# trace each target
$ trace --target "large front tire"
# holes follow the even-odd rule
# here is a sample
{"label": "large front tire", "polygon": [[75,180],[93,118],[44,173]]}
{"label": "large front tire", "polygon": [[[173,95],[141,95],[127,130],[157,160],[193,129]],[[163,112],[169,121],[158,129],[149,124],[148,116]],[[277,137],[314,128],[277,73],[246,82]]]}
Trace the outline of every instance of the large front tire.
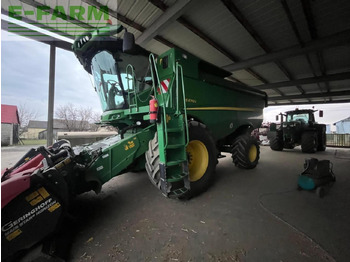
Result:
{"label": "large front tire", "polygon": [[260,148],[258,143],[256,139],[248,134],[244,134],[239,136],[234,140],[232,153],[232,157],[234,164],[240,168],[249,169],[251,169],[255,168],[258,163],[260,156]]}
{"label": "large front tire", "polygon": [[[212,183],[214,177],[215,169],[217,162],[217,152],[214,140],[213,139],[205,125],[195,121],[191,121],[189,124],[189,143],[186,149],[188,157],[190,189],[185,195],[181,196],[182,199],[188,199],[201,193],[207,190]],[[146,162],[145,166],[149,177],[152,183],[159,189],[161,184],[159,162],[160,164],[159,152],[158,135],[156,133],[154,138],[149,143],[149,149],[145,154]]]}
{"label": "large front tire", "polygon": [[200,123],[196,121],[190,121],[189,124],[189,143],[186,149],[188,157],[189,175],[190,185],[190,189],[186,198],[192,197],[206,191],[213,181],[216,166],[217,162],[217,150],[213,139],[209,131],[204,124]]}
{"label": "large front tire", "polygon": [[270,141],[270,148],[275,151],[282,151],[283,149],[283,139],[282,135],[278,132],[277,131],[275,135]]}
{"label": "large front tire", "polygon": [[315,132],[304,132],[302,135],[301,144],[302,152],[307,153],[314,153],[317,151],[318,143],[317,133]]}

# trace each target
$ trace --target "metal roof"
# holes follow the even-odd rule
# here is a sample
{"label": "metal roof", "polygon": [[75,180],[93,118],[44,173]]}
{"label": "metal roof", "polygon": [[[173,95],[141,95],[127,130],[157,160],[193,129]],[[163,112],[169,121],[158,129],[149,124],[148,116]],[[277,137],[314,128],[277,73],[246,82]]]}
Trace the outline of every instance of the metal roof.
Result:
{"label": "metal roof", "polygon": [[8,105],[2,104],[1,107],[1,123],[14,124],[18,124],[20,123],[19,118],[17,106],[13,105]]}
{"label": "metal roof", "polygon": [[[269,105],[276,105],[350,102],[350,0],[316,0],[221,0],[140,0],[136,1],[124,0],[71,0],[67,1],[29,0],[2,1],[2,14],[9,14],[9,5],[21,7],[24,22],[33,23],[65,35],[69,38],[74,38],[85,30],[104,25],[106,21],[103,15],[98,19],[80,19],[68,10],[70,6],[82,7],[85,11],[92,7],[100,8],[106,6],[110,18],[113,24],[120,23],[135,35],[136,42],[150,51],[159,54],[172,47],[176,46],[196,55],[202,59],[232,72],[231,80],[263,90],[269,95]],[[60,18],[51,20],[58,5],[62,5],[67,15],[67,21]],[[43,15],[43,20],[38,21],[38,8],[43,8],[52,15]],[[4,28],[10,31],[17,31],[6,22]],[[57,42],[62,47],[68,49],[68,45]]]}

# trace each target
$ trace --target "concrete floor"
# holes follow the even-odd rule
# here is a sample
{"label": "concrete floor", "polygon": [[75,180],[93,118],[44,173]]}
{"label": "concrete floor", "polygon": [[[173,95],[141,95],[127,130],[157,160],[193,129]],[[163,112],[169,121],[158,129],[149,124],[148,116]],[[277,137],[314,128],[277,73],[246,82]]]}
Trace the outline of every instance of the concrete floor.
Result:
{"label": "concrete floor", "polygon": [[[313,154],[301,154],[300,148],[278,152],[271,151],[269,147],[261,147],[261,156],[259,165],[254,170],[243,170],[235,167],[232,163],[230,156],[220,159],[217,167],[215,184],[205,193],[188,201],[166,199],[148,180],[146,173],[128,173],[115,178],[105,184],[101,194],[87,193],[78,197],[72,210],[76,218],[74,226],[74,237],[69,261],[347,261],[350,256],[350,207],[350,150],[329,148],[324,152]],[[319,199],[314,192],[296,191],[297,176],[303,169],[304,158],[315,157],[319,159],[330,159],[333,163],[337,181],[325,198]],[[11,157],[11,148],[2,148],[2,169]]]}

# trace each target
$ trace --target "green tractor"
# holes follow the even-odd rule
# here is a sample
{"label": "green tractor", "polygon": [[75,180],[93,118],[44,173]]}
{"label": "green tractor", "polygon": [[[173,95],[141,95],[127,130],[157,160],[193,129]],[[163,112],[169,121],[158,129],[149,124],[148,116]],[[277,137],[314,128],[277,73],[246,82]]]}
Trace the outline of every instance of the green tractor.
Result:
{"label": "green tractor", "polygon": [[[314,114],[315,110],[307,109],[303,109],[301,110],[297,109],[295,110],[286,112],[285,114],[280,113],[281,121],[279,127],[274,123],[270,125],[270,148],[275,151],[281,151],[284,149],[292,149],[300,144],[303,153],[314,153],[317,151],[326,151],[326,125],[316,123]],[[323,118],[323,111],[319,111],[319,116]],[[278,121],[278,114],[276,117],[276,121]],[[284,116],[286,120],[284,121]]]}
{"label": "green tractor", "polygon": [[113,126],[119,129],[119,134],[94,143],[78,146],[72,148],[69,141],[61,140],[49,147],[41,147],[31,150],[12,167],[3,170],[2,175],[2,258],[16,257],[21,251],[30,247],[58,231],[61,219],[68,211],[70,200],[76,195],[92,190],[97,193],[101,191],[102,185],[115,176],[128,172],[146,170],[150,180],[165,196],[173,198],[190,198],[206,190],[212,183],[218,158],[223,157],[222,152],[231,153],[235,166],[248,169],[254,168],[258,163],[260,151],[256,139],[250,136],[251,131],[261,125],[263,117],[263,109],[267,104],[267,95],[263,92],[225,80],[231,73],[206,62],[183,50],[174,48],[167,51],[157,57],[134,43],[134,36],[119,25],[96,29],[79,37],[73,44],[73,51],[87,72],[93,75],[95,88],[103,110],[100,124]]}

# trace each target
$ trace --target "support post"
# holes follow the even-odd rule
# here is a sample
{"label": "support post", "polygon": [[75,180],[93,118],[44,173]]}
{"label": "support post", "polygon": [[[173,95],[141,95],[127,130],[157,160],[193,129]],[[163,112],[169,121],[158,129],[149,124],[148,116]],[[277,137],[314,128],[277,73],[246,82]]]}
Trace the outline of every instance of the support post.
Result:
{"label": "support post", "polygon": [[47,146],[49,146],[53,144],[53,122],[54,104],[55,74],[55,68],[56,52],[56,48],[54,45],[50,45],[50,55],[49,76],[49,88],[48,107],[48,111],[47,132]]}

